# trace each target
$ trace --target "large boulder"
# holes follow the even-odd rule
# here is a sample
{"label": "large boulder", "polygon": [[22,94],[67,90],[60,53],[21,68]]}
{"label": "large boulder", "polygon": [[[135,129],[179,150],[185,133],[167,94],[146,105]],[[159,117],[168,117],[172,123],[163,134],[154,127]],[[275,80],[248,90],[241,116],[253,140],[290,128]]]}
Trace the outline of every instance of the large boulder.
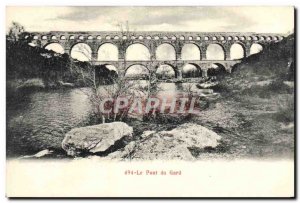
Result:
{"label": "large boulder", "polygon": [[191,147],[204,148],[209,147],[214,148],[218,146],[221,139],[221,136],[220,136],[216,133],[200,125],[191,123],[187,123],[182,125],[181,125],[174,129],[170,131],[166,131],[160,132],[164,135],[167,135],[172,136],[176,139],[180,140],[180,141],[184,142],[187,147]]}
{"label": "large boulder", "polygon": [[133,128],[122,122],[112,122],[114,123],[109,123],[77,128],[73,129],[66,134],[64,139],[62,143],[62,148],[66,151],[68,155],[73,156],[78,155],[82,153],[91,153],[104,152],[112,146],[118,141],[125,137],[132,136]]}
{"label": "large boulder", "polygon": [[122,150],[117,151],[108,155],[109,158],[114,159],[129,159],[152,160],[172,160],[176,159],[183,160],[195,160],[189,149],[192,148],[196,148],[203,149],[207,147],[214,148],[218,146],[221,139],[219,135],[212,131],[202,126],[197,124],[188,123],[179,126],[171,131],[162,131],[160,132],[148,131],[143,134],[141,140],[134,142],[132,142]]}

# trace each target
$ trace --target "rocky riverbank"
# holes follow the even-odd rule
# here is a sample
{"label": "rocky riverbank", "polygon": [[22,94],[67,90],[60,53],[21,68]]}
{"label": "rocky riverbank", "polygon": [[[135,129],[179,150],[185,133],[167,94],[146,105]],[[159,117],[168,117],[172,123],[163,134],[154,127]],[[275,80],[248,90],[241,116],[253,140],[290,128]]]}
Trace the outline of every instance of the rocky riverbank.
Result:
{"label": "rocky riverbank", "polygon": [[[112,123],[95,125],[74,129],[67,133],[62,144],[63,149],[67,152],[67,154],[74,157],[86,155],[104,157],[108,159],[127,160],[125,159],[136,160],[171,160],[175,159],[188,160],[195,160],[196,158],[194,151],[198,150],[199,151],[211,150],[217,148],[221,142],[221,136],[210,130],[200,125],[188,123],[180,125],[172,130],[166,131],[145,131],[139,139],[132,139],[133,128],[122,122],[114,122]],[[124,144],[124,139],[127,138],[126,144]]]}

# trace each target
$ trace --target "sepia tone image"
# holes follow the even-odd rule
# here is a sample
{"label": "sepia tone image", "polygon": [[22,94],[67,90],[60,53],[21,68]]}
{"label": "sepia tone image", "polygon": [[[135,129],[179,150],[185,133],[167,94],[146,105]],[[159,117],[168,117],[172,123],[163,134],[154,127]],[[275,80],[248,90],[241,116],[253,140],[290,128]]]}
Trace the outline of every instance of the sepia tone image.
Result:
{"label": "sepia tone image", "polygon": [[[6,152],[7,160],[25,163],[88,161],[94,163],[121,162],[166,161],[186,161],[190,164],[198,161],[271,160],[285,160],[294,161],[295,70],[294,7],[6,7]],[[173,175],[181,175],[185,171],[176,170],[167,172]],[[137,175],[139,171],[125,170],[125,174]],[[148,175],[155,175],[155,171],[143,171]]]}

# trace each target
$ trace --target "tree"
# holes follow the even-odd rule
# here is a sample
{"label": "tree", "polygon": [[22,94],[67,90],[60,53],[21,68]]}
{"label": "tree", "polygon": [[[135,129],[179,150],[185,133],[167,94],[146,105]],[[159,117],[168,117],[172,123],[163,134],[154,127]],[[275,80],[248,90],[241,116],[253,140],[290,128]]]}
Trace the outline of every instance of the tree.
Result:
{"label": "tree", "polygon": [[19,40],[23,35],[24,32],[25,34],[25,28],[20,24],[16,22],[12,22],[12,26],[10,28],[8,32],[8,34],[7,38],[12,41],[15,42],[19,41]]}
{"label": "tree", "polygon": [[[101,86],[96,77],[97,74],[95,69],[97,64],[93,61],[92,56],[91,50],[87,48],[84,44],[78,44],[76,52],[81,53],[88,61],[84,62],[85,66],[86,65],[84,69],[75,67],[71,69],[76,73],[74,74],[81,76],[83,82],[85,87],[90,87],[91,91],[87,90],[82,90],[89,98],[92,104],[95,114],[104,124],[107,120],[111,121],[122,120],[126,118],[129,108],[125,108],[121,111],[117,113],[114,111],[115,103],[120,96],[128,98],[128,101],[132,101],[135,96],[137,95],[136,92],[132,91],[134,84],[129,82],[123,77],[113,78],[113,85],[105,85]],[[112,109],[111,113],[102,113],[101,108],[102,102],[108,98],[112,98],[112,102],[106,102],[106,107]],[[125,44],[123,41],[123,47]],[[127,64],[124,62],[125,66]],[[130,102],[128,104],[130,107]]]}

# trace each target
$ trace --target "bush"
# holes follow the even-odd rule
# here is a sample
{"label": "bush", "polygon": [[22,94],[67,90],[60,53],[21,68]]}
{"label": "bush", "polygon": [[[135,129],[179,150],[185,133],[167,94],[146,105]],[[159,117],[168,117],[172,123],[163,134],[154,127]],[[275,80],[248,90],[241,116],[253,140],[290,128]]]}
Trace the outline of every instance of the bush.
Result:
{"label": "bush", "polygon": [[281,122],[287,123],[292,122],[294,122],[294,113],[295,115],[294,106],[294,98],[288,98],[285,100],[278,100],[278,104],[279,108],[277,113],[275,113],[273,118],[278,121]]}
{"label": "bush", "polygon": [[273,82],[267,85],[262,86],[258,85],[254,85],[249,88],[244,89],[241,93],[242,94],[250,96],[256,96],[256,95],[261,98],[270,98],[272,95],[277,94],[293,94],[294,90],[294,89],[283,83],[283,81],[273,81]]}

